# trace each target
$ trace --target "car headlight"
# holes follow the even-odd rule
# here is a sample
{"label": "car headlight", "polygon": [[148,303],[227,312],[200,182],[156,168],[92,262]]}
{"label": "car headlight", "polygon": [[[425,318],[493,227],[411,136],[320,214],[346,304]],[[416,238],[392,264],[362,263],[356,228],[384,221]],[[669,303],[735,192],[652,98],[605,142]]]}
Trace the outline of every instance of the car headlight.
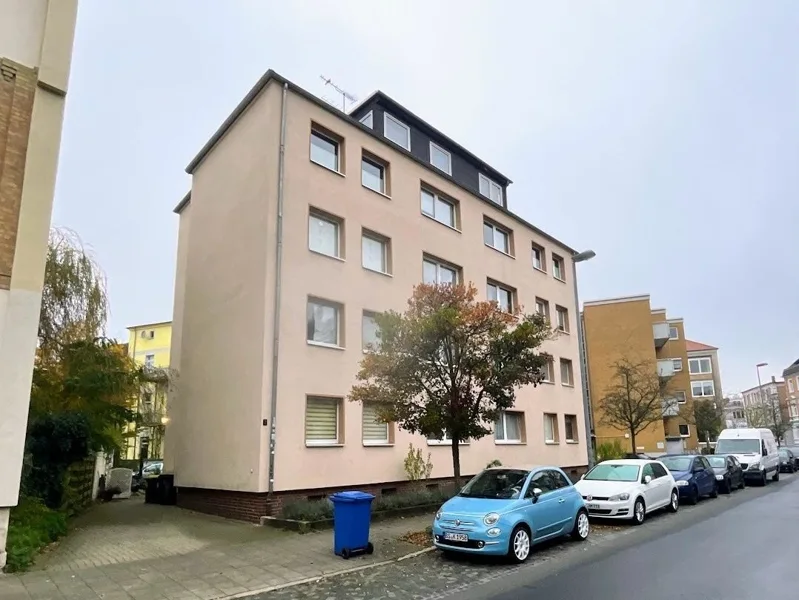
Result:
{"label": "car headlight", "polygon": [[442,514],[441,510],[438,510],[435,515],[435,520],[439,521],[442,515]]}
{"label": "car headlight", "polygon": [[755,462],[749,465],[748,470],[752,471],[755,470],[759,470],[760,468],[760,462],[758,461],[759,462]]}
{"label": "car headlight", "polygon": [[684,480],[679,480],[675,482],[678,487],[683,487],[688,485],[688,481]]}
{"label": "car headlight", "polygon": [[611,496],[610,496],[608,500],[612,502],[619,501],[624,501],[629,500],[630,495],[628,494],[630,493],[623,493]]}
{"label": "car headlight", "polygon": [[496,513],[489,513],[484,517],[483,522],[486,526],[491,526],[497,523],[499,519],[499,515]]}

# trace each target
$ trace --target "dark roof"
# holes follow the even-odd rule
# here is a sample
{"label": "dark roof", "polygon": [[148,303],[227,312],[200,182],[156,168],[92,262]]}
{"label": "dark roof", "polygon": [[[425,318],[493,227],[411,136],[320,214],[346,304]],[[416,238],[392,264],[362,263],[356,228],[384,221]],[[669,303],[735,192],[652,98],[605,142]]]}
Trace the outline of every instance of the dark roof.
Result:
{"label": "dark roof", "polygon": [[795,373],[799,373],[799,359],[795,361],[788,367],[783,371],[783,377],[787,375],[791,375]]}
{"label": "dark roof", "polygon": [[483,169],[490,172],[494,180],[499,179],[502,184],[506,186],[512,183],[510,179],[492,167],[484,161],[459,144],[451,138],[409,110],[404,106],[378,89],[349,113],[353,118],[358,119],[357,115],[366,114],[365,110],[369,104],[376,100],[379,103],[390,105],[407,116],[423,129],[426,129],[459,153],[464,155],[474,161]]}
{"label": "dark roof", "polygon": [[[238,119],[271,81],[276,81],[321,108],[358,127],[364,132],[384,144],[390,144],[370,128],[365,126],[349,115],[286,79],[270,68],[250,90],[187,166],[185,170],[189,175],[193,172]],[[574,249],[530,223],[506,208],[493,202],[489,199],[476,196],[473,191],[464,187],[452,178],[441,172],[400,147],[390,143],[392,149],[401,153],[426,168],[435,171],[437,175],[447,178],[454,184],[513,219],[547,239],[559,245],[573,254],[578,253]],[[179,213],[190,200],[190,192],[173,211]],[[509,179],[470,153],[467,154],[510,182]],[[398,106],[406,113],[413,115],[383,93],[384,97]],[[461,148],[453,141],[428,125],[434,131],[448,141]]]}

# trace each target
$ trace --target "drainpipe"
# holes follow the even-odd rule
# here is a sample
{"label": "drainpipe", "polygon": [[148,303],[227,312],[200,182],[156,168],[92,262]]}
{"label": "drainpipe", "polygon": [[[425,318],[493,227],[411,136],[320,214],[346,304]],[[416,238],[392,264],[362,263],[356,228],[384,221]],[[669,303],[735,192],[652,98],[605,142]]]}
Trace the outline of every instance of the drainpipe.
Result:
{"label": "drainpipe", "polygon": [[281,123],[278,168],[277,201],[277,217],[276,224],[277,228],[275,262],[275,304],[273,314],[273,331],[270,410],[269,425],[270,430],[269,449],[268,493],[272,494],[274,490],[274,482],[276,435],[276,417],[278,382],[279,346],[280,317],[283,241],[284,178],[286,130],[286,118],[288,83],[284,83],[282,92],[281,109]]}
{"label": "drainpipe", "polygon": [[592,419],[589,392],[588,367],[584,337],[583,316],[580,310],[577,280],[577,263],[589,260],[597,254],[591,250],[587,250],[582,252],[576,253],[572,256],[574,294],[576,312],[577,312],[579,358],[581,369],[581,381],[585,426],[585,434],[588,464],[589,469],[593,467],[595,463],[593,450],[592,429]]}

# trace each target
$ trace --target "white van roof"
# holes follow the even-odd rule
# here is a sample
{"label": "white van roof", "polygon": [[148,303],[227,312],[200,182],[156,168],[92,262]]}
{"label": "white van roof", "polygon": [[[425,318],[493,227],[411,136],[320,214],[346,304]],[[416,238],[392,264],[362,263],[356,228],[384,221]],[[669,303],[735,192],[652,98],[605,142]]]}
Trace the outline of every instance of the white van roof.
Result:
{"label": "white van roof", "polygon": [[766,437],[772,436],[773,434],[769,428],[735,428],[733,429],[725,429],[719,433],[718,439],[733,439],[737,438],[748,439],[760,439],[765,436]]}

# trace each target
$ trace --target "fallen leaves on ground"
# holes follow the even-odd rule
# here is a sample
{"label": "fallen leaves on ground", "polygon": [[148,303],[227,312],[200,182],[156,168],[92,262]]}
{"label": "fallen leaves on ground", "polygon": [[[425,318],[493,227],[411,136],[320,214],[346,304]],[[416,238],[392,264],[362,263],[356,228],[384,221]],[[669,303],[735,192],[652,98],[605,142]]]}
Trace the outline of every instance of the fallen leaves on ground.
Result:
{"label": "fallen leaves on ground", "polygon": [[430,531],[425,530],[425,531],[410,532],[405,534],[400,537],[401,540],[421,547],[428,547],[432,545],[431,535]]}

